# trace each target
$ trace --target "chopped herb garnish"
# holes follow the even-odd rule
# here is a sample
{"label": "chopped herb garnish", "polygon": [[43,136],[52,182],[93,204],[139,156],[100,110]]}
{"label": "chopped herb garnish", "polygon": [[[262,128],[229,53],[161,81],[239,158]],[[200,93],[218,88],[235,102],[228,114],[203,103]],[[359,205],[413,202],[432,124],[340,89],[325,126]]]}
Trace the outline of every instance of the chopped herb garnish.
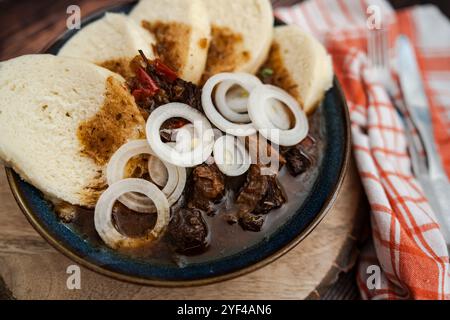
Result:
{"label": "chopped herb garnish", "polygon": [[265,68],[263,69],[262,69],[260,73],[262,77],[267,77],[272,76],[274,72],[273,69],[269,68]]}

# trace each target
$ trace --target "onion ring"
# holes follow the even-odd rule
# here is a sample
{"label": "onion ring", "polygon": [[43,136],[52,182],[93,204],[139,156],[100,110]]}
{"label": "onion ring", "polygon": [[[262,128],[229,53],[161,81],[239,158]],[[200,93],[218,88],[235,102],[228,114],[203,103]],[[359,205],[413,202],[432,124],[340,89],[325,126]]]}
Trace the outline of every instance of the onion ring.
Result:
{"label": "onion ring", "polygon": [[[218,85],[215,94],[215,101],[217,108],[224,117],[228,120],[239,123],[247,123],[251,122],[249,115],[248,117],[247,109],[248,99],[249,93],[254,87],[261,83],[257,83],[253,85],[246,85],[246,87],[241,87],[241,90],[245,91],[247,95],[246,97],[231,95],[232,91],[230,89],[236,84],[232,81],[224,81]],[[233,108],[235,108],[242,111],[237,111]]]}
{"label": "onion ring", "polygon": [[[143,179],[124,179],[112,184],[100,197],[96,205],[94,219],[96,231],[105,243],[110,247],[114,249],[123,248],[138,248],[148,244],[158,239],[164,232],[170,220],[170,207],[167,198],[157,186]],[[112,212],[115,201],[120,197],[131,192],[137,192],[145,195],[152,200],[156,208],[157,214],[157,219],[154,228],[148,231],[145,236],[137,238],[130,238],[118,232],[114,226],[112,219]]]}
{"label": "onion ring", "polygon": [[[176,203],[181,196],[184,190],[186,184],[187,178],[187,173],[185,168],[181,167],[176,167],[175,165],[175,167],[177,171],[177,178],[178,178],[176,183],[174,182],[168,181],[166,185],[171,185],[170,191],[171,190],[172,190],[168,198],[169,203],[171,206]],[[173,143],[169,142],[168,145],[174,147],[176,143]],[[166,164],[170,166],[170,164],[163,162],[163,164]]]}
{"label": "onion ring", "polygon": [[[185,104],[179,103],[169,103],[158,108],[151,113],[147,121],[146,129],[147,139],[150,146],[161,160],[180,167],[192,167],[201,164],[211,155],[214,142],[214,133],[209,122],[199,111]],[[165,121],[172,118],[183,118],[189,121],[193,124],[195,132],[195,138],[201,140],[198,144],[194,142],[195,146],[190,152],[180,152],[169,145],[162,142],[159,132],[160,128]]]}
{"label": "onion ring", "polygon": [[256,130],[252,123],[242,124],[232,122],[226,119],[216,108],[213,101],[212,96],[214,88],[220,83],[224,81],[230,81],[245,88],[249,88],[249,92],[254,89],[250,87],[254,85],[259,86],[261,83],[258,78],[252,75],[244,73],[221,73],[215,75],[208,80],[205,84],[202,91],[202,104],[204,112],[208,119],[219,129],[229,134],[237,136],[247,136],[255,134]]}
{"label": "onion ring", "polygon": [[[277,87],[269,85],[261,85],[254,89],[250,94],[248,112],[254,126],[265,138],[279,145],[288,146],[292,146],[297,144],[303,140],[308,134],[309,127],[307,118],[304,112],[295,99],[285,91]],[[283,130],[276,127],[270,120],[267,109],[269,107],[270,99],[275,99],[280,101],[286,105],[290,110],[295,118],[295,125],[291,128],[287,130]],[[272,131],[276,129],[276,133]]]}
{"label": "onion ring", "polygon": [[[108,185],[111,185],[123,179],[123,175],[124,169],[129,160],[134,157],[141,154],[148,154],[156,158],[155,154],[148,144],[146,140],[133,140],[121,146],[114,154],[111,158],[107,166],[106,174]],[[168,198],[170,206],[178,200],[181,195],[178,191],[179,183],[183,189],[186,181],[186,173],[184,168],[179,168],[174,166],[169,163],[163,162],[167,170],[168,176],[167,182],[162,191]],[[143,213],[149,213],[154,212],[155,208],[151,200],[144,196],[136,194],[130,193],[121,196],[118,200],[127,207],[132,210]],[[151,169],[149,166],[149,173]]]}
{"label": "onion ring", "polygon": [[228,176],[239,176],[247,172],[250,167],[251,163],[251,158],[245,147],[236,137],[226,135],[219,138],[216,142],[214,146],[214,156],[215,162],[221,172]]}
{"label": "onion ring", "polygon": [[[221,91],[225,97],[228,95],[231,97],[228,100],[228,105],[230,109],[236,112],[241,113],[247,113],[247,105],[248,99],[250,92],[241,87],[237,90],[241,90],[241,93],[237,95],[232,95],[236,90],[234,87],[237,85],[232,81],[224,81],[218,85],[215,98],[218,99],[217,91]],[[242,93],[246,93],[243,96]]]}
{"label": "onion ring", "polygon": [[163,187],[167,185],[168,179],[168,170],[167,170],[165,165],[164,164],[160,159],[155,156],[150,156],[149,160],[148,161],[149,175],[151,179],[154,183],[160,187]]}
{"label": "onion ring", "polygon": [[267,109],[268,115],[269,118],[271,122],[276,128],[284,130],[288,130],[291,126],[291,120],[290,116],[286,111],[283,104],[279,101],[275,99],[269,99],[269,104]]}

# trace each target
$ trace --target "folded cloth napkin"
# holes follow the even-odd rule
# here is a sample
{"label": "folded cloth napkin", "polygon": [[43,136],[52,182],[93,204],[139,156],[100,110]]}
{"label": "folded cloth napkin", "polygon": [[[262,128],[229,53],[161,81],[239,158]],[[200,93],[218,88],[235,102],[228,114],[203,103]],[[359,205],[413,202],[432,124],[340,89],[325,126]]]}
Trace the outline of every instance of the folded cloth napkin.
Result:
{"label": "folded cloth napkin", "polygon": [[[363,299],[450,299],[450,271],[448,252],[434,215],[419,185],[412,174],[404,125],[382,85],[376,82],[368,71],[366,50],[367,20],[372,10],[367,10],[369,6],[376,6],[388,22],[391,38],[401,33],[408,35],[415,47],[429,99],[436,139],[448,173],[450,174],[450,23],[436,7],[430,5],[413,7],[396,13],[385,0],[310,0],[290,7],[276,9],[276,16],[285,22],[296,24],[314,35],[324,43],[333,57],[335,72],[343,86],[350,112],[354,153],[360,175],[371,206],[372,239],[362,252],[358,268],[357,282]],[[397,98],[401,106],[401,94]]]}

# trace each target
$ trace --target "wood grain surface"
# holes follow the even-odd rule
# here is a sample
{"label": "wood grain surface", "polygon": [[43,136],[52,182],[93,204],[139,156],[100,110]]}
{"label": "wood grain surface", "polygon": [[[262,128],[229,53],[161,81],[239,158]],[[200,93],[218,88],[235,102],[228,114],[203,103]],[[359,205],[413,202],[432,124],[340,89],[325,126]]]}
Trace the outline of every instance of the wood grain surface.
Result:
{"label": "wood grain surface", "polygon": [[355,245],[361,231],[367,210],[366,203],[362,195],[362,188],[354,166],[352,164],[336,203],[330,212],[314,231],[292,251],[266,267],[247,275],[221,283],[200,287],[179,289],[147,287],[116,281],[81,268],[81,290],[68,290],[66,286],[67,277],[66,270],[73,263],[46,243],[29,224],[15,202],[5,178],[4,170],[0,171],[0,268],[0,274],[13,297],[19,299],[232,299],[319,299],[337,279],[340,272],[351,270],[357,256]]}
{"label": "wood grain surface", "polygon": [[[56,1],[50,0],[0,0],[0,61],[15,57],[19,55],[39,52],[43,48],[51,41],[66,29],[66,10],[69,5],[80,5],[82,17],[86,17],[93,12],[100,9],[122,3],[130,2],[132,0],[60,0]],[[412,5],[428,3],[435,3],[448,16],[450,16],[450,1],[446,0],[390,0],[391,4],[396,8],[401,8]],[[298,0],[273,0],[274,6],[288,6],[301,1]]]}
{"label": "wood grain surface", "polygon": [[[82,290],[69,291],[66,287],[66,268],[73,263],[48,245],[27,222],[14,200],[5,179],[4,171],[0,171],[0,299],[14,298],[21,299],[118,299],[126,298],[137,299],[213,299],[217,298],[234,299],[270,299],[337,298],[357,296],[354,286],[354,274],[350,273],[341,278],[340,284],[332,290],[328,290],[337,279],[341,271],[349,271],[354,264],[357,254],[355,243],[365,223],[368,210],[356,170],[353,164],[336,204],[329,214],[313,233],[297,247],[279,260],[260,270],[239,278],[221,283],[203,287],[184,289],[166,289],[138,286],[117,281],[101,276],[82,268]],[[24,0],[20,1],[0,0],[0,61],[20,55],[38,52],[65,30],[66,9],[68,5],[75,4],[81,5],[83,17],[101,8],[129,1],[117,0],[76,1],[72,0],[51,1],[47,0]],[[285,1],[281,0],[275,3],[287,5],[297,1],[293,0]]]}

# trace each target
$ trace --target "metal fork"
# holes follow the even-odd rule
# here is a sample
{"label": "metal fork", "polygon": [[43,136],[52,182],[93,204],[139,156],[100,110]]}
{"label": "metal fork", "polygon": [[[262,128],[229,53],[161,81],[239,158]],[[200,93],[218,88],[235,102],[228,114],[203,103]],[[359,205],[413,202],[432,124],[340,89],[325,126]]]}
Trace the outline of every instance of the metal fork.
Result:
{"label": "metal fork", "polygon": [[385,28],[368,30],[367,37],[367,48],[370,71],[377,82],[381,83],[387,92],[396,109],[400,114],[407,131],[408,150],[411,156],[411,160],[413,171],[416,174],[422,173],[427,171],[426,167],[426,163],[421,155],[419,150],[424,150],[421,141],[415,141],[413,137],[413,132],[417,132],[417,128],[412,121],[407,121],[403,110],[396,102],[396,97],[398,90],[392,77],[389,50],[389,30],[386,26]]}
{"label": "metal fork", "polygon": [[[442,233],[448,246],[450,245],[450,216],[445,212],[450,210],[450,194],[446,195],[438,188],[434,184],[437,168],[435,164],[439,156],[430,150],[429,146],[423,142],[431,140],[426,136],[428,132],[422,128],[418,127],[412,113],[409,121],[407,121],[403,110],[396,102],[395,94],[399,91],[392,77],[389,50],[389,29],[385,27],[384,29],[379,29],[369,30],[367,36],[367,46],[370,71],[377,81],[382,84],[388,93],[394,105],[401,116],[406,129],[406,134],[408,145],[408,150],[411,157],[411,162],[413,171],[427,198],[433,210],[440,225]],[[413,132],[419,133],[419,139],[413,139]],[[419,150],[425,150],[426,157],[421,156]],[[440,176],[445,174],[441,168]]]}

